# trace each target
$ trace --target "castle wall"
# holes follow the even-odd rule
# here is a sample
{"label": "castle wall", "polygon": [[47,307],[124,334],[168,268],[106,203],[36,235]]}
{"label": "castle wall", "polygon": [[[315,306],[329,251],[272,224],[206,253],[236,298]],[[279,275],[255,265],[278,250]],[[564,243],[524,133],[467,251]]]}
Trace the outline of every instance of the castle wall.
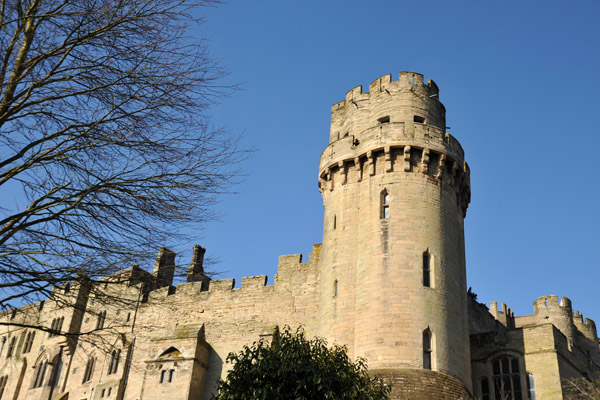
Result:
{"label": "castle wall", "polygon": [[[244,346],[264,338],[269,340],[275,327],[288,325],[294,328],[302,325],[310,336],[316,332],[317,294],[317,264],[320,248],[316,246],[308,263],[301,263],[301,255],[281,256],[278,272],[272,285],[266,285],[267,276],[250,277],[242,279],[241,288],[235,289],[233,279],[211,281],[207,291],[201,291],[201,282],[179,284],[174,294],[170,294],[167,287],[150,293],[147,304],[140,308],[136,325],[145,332],[136,344],[133,359],[133,365],[143,366],[149,358],[153,359],[168,346],[177,346],[175,336],[172,342],[164,341],[163,347],[157,347],[151,338],[170,337],[175,328],[187,327],[192,330],[203,329],[203,336],[208,346],[208,354],[203,363],[204,385],[201,398],[209,399],[214,389],[217,379],[225,376],[230,365],[224,363],[229,352],[238,352]],[[146,389],[149,373],[145,370],[132,370],[125,399],[147,398]],[[156,382],[158,377],[155,372],[151,381]],[[172,390],[179,390],[173,385]]]}
{"label": "castle wall", "polygon": [[600,373],[600,350],[595,323],[573,310],[570,299],[550,294],[536,299],[533,315],[515,316],[506,304],[491,303],[490,310],[467,295],[463,222],[470,199],[469,169],[459,142],[445,131],[445,108],[439,100],[438,85],[413,72],[401,72],[396,81],[388,74],[372,82],[365,93],[360,86],[348,91],[344,100],[331,106],[330,142],[321,155],[318,180],[325,207],[322,245],[315,245],[307,263],[298,254],[279,257],[278,272],[271,285],[265,276],[245,277],[237,289],[232,278],[212,281],[203,272],[204,249],[196,244],[185,282],[172,287],[176,269],[174,252],[161,247],[151,274],[135,265],[96,283],[78,282],[55,288],[49,300],[0,314],[0,382],[7,382],[1,397],[16,400],[81,399],[98,400],[186,400],[209,399],[231,366],[226,363],[227,355],[259,340],[270,340],[275,326],[303,327],[309,337],[317,335],[348,348],[350,358],[366,357],[370,371],[393,385],[391,399],[461,399],[484,398],[484,381],[491,400],[499,390],[514,391],[526,399],[534,381],[536,398],[546,400],[563,399],[562,380],[580,377],[598,378]]}
{"label": "castle wall", "polygon": [[[481,380],[486,379],[491,383],[495,375],[492,367],[495,360],[504,357],[516,358],[520,366],[521,387],[526,393],[529,376],[533,376],[536,398],[555,400],[562,399],[565,394],[564,382],[570,379],[583,377],[596,378],[600,372],[600,365],[595,360],[600,353],[593,320],[585,321],[579,312],[573,316],[570,299],[563,297],[560,301],[555,294],[539,297],[534,303],[534,314],[515,317],[510,309],[502,303],[502,311],[497,310],[497,302],[492,302],[488,313],[484,312],[485,306],[474,301],[470,306],[472,367],[474,396],[482,396]],[[574,318],[580,321],[575,323]]]}

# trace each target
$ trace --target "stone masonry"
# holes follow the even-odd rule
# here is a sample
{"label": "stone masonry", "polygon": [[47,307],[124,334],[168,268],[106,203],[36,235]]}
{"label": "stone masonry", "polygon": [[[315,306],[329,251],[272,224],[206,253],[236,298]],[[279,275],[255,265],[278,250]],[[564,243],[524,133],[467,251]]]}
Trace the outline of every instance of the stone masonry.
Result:
{"label": "stone masonry", "polygon": [[557,400],[565,397],[564,380],[575,378],[596,379],[600,372],[600,347],[594,322],[573,311],[570,299],[549,295],[536,299],[533,315],[515,316],[505,304],[491,303],[489,309],[467,293],[463,223],[470,200],[469,169],[459,142],[446,132],[445,113],[436,83],[414,72],[401,72],[395,81],[389,74],[377,79],[364,91],[360,86],[349,91],[344,100],[332,106],[330,142],[321,155],[318,182],[325,207],[322,244],[315,245],[306,262],[300,255],[282,255],[272,284],[265,275],[243,278],[239,289],[232,279],[211,280],[203,272],[204,249],[196,245],[185,281],[174,286],[175,253],[161,247],[151,273],[135,264],[95,284],[81,281],[55,288],[50,299],[0,314],[0,400],[104,400],[185,400],[210,399],[219,378],[225,378],[229,365],[224,362],[228,354],[261,339],[268,340],[276,326],[303,326],[308,335],[325,337],[329,342],[347,345],[350,357],[366,357],[371,373],[380,375],[393,386],[392,399],[428,400],[435,399],[528,399]]}

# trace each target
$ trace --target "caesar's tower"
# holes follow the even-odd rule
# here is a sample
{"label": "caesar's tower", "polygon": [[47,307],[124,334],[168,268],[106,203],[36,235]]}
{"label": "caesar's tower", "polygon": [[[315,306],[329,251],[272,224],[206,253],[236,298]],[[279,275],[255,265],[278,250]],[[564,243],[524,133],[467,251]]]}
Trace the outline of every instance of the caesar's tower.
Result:
{"label": "caesar's tower", "polygon": [[425,83],[421,74],[402,71],[396,81],[387,75],[375,80],[364,93],[361,86],[348,91],[344,100],[332,106],[330,143],[322,153],[319,170],[319,186],[324,202],[324,234],[321,252],[320,328],[318,334],[334,342],[348,345],[351,356],[367,358],[370,370],[396,383],[393,398],[404,397],[400,390],[412,392],[410,398],[468,398],[471,384],[463,220],[470,200],[469,170],[460,143],[445,131],[445,108],[439,100],[439,89],[432,80]]}

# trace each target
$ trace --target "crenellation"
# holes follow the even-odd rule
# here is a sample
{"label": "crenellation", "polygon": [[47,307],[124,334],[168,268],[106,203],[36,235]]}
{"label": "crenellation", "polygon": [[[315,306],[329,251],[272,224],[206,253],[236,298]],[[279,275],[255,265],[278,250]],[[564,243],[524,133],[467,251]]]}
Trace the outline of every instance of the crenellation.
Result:
{"label": "crenellation", "polygon": [[230,291],[234,289],[235,283],[235,279],[232,278],[230,279],[212,280],[209,285],[209,289],[208,291],[212,293],[217,292]]}
{"label": "crenellation", "polygon": [[258,276],[242,277],[241,288],[242,290],[247,289],[249,290],[262,288],[266,286],[267,286],[268,277],[265,275],[262,275]]}
{"label": "crenellation", "polygon": [[[151,274],[136,264],[98,282],[79,281],[55,287],[49,300],[0,313],[0,370],[8,379],[5,390],[16,400],[37,398],[182,400],[213,398],[217,381],[227,373],[226,356],[259,339],[269,340],[275,326],[303,326],[308,336],[320,336],[333,343],[347,346],[349,358],[366,357],[371,372],[394,384],[390,399],[460,399],[501,398],[496,382],[507,382],[510,398],[534,398],[527,384],[534,382],[535,397],[546,400],[563,400],[561,379],[600,375],[600,345],[594,322],[573,310],[570,299],[553,295],[543,296],[534,301],[534,315],[516,316],[505,303],[491,302],[489,311],[466,286],[466,278],[463,219],[470,201],[470,169],[459,141],[445,131],[445,107],[440,103],[438,85],[419,74],[403,71],[395,82],[389,73],[373,81],[365,93],[361,85],[348,92],[345,100],[332,105],[330,143],[322,153],[317,179],[324,205],[323,244],[314,244],[306,263],[301,254],[281,255],[272,285],[266,275],[243,277],[238,289],[234,279],[209,280],[203,268],[205,249],[196,244],[183,282],[174,287],[175,253],[161,246]],[[41,367],[49,369],[40,387],[33,387]],[[42,324],[46,331],[30,329],[23,323]],[[87,332],[81,339],[76,333]]]}

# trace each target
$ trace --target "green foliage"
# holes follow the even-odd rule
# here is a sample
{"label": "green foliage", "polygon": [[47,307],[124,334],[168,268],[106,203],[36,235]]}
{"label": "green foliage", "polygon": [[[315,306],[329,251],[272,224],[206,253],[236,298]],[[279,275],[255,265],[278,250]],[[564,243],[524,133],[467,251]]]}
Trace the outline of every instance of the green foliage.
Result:
{"label": "green foliage", "polygon": [[277,400],[303,400],[328,399],[379,400],[387,399],[390,389],[378,378],[368,376],[366,360],[359,358],[354,364],[348,357],[346,348],[335,345],[328,349],[326,341],[320,338],[308,340],[303,330],[299,327],[294,334],[289,327],[285,327],[282,332],[276,329],[271,343],[261,340],[237,353],[230,353],[226,361],[234,364],[225,381],[220,381],[218,385],[219,393],[212,399],[219,400],[262,399]]}

